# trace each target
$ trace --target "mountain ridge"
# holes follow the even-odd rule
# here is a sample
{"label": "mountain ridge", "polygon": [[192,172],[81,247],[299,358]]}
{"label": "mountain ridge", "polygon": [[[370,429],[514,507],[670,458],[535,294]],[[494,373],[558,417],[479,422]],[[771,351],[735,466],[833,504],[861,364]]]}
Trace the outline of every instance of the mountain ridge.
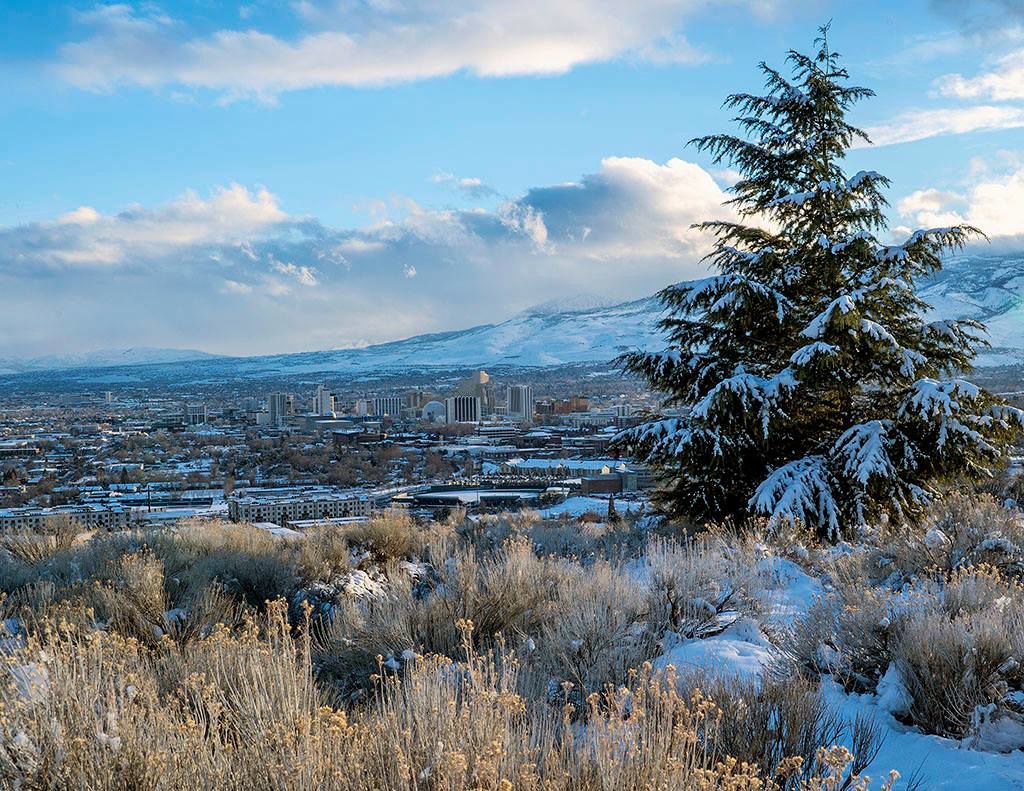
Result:
{"label": "mountain ridge", "polygon": [[[72,369],[71,378],[86,382],[143,381],[166,374],[186,383],[230,378],[246,379],[462,370],[477,368],[552,368],[571,365],[608,363],[623,352],[634,349],[654,350],[664,345],[656,324],[662,315],[662,306],[655,296],[591,308],[594,297],[585,295],[580,301],[570,297],[551,300],[498,323],[421,335],[366,347],[247,357],[216,356],[200,352],[194,358]],[[996,256],[961,255],[949,260],[942,271],[922,283],[918,293],[934,307],[929,318],[973,318],[988,324],[993,347],[982,351],[977,361],[980,367],[1024,365],[1024,253]],[[190,350],[163,350],[185,354]]]}

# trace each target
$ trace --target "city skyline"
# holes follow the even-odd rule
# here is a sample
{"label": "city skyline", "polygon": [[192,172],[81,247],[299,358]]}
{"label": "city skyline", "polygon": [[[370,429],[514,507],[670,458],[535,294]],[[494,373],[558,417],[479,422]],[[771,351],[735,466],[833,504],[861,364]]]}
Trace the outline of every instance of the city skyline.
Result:
{"label": "city skyline", "polygon": [[689,225],[721,214],[733,176],[683,144],[693,136],[730,128],[721,101],[728,92],[760,90],[759,59],[781,67],[787,48],[809,50],[818,25],[832,18],[831,36],[856,81],[878,92],[853,118],[877,143],[852,153],[849,169],[877,169],[892,178],[890,217],[897,233],[914,226],[969,220],[990,234],[993,251],[1022,250],[1024,174],[1024,12],[1013,2],[866,4],[835,2],[639,2],[628,7],[586,0],[551,7],[520,4],[513,10],[484,0],[467,5],[413,2],[78,4],[12,2],[3,11],[8,43],[0,67],[10,88],[2,114],[6,197],[0,207],[0,277],[6,308],[0,316],[0,358],[142,346],[194,348],[221,354],[265,354],[359,346],[502,320],[534,304],[582,295],[611,302],[646,296],[668,283],[705,273],[698,260],[706,242]]}

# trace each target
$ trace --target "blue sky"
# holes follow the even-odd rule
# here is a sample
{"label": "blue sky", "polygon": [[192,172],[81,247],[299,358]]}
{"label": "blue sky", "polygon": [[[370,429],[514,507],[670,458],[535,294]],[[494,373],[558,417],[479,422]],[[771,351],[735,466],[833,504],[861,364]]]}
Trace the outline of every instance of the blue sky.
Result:
{"label": "blue sky", "polygon": [[759,89],[758,60],[781,64],[788,47],[809,49],[818,24],[832,19],[832,40],[856,80],[879,93],[853,115],[881,145],[852,152],[850,169],[873,168],[891,176],[894,234],[914,224],[963,219],[978,223],[1005,249],[1024,243],[1024,5],[1019,0],[890,2],[634,0],[519,0],[357,0],[69,4],[7,0],[0,12],[0,78],[7,87],[0,102],[0,284],[10,308],[0,312],[0,357],[142,345],[196,347],[222,353],[257,354],[357,345],[506,318],[532,304],[585,291],[607,299],[641,297],[672,281],[701,274],[702,242],[687,229],[691,222],[716,214],[730,177],[683,144],[692,136],[728,128],[721,101],[729,91]]}

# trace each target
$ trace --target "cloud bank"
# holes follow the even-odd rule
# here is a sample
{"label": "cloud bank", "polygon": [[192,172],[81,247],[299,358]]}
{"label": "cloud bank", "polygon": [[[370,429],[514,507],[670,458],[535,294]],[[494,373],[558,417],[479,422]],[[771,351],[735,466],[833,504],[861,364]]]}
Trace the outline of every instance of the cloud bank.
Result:
{"label": "cloud bank", "polygon": [[1020,250],[1024,245],[1024,215],[1019,208],[1024,205],[1024,165],[1016,163],[997,171],[992,171],[983,163],[975,163],[976,169],[981,171],[975,182],[964,190],[943,191],[930,189],[916,191],[897,203],[897,209],[904,218],[918,226],[934,227],[961,224],[973,225],[983,231],[991,240],[991,245],[984,246],[991,250]]}
{"label": "cloud bank", "polygon": [[[176,85],[215,90],[230,98],[241,96],[270,97],[284,91],[329,85],[354,86],[380,85],[441,77],[464,71],[483,77],[561,74],[579,65],[630,55],[658,62],[699,62],[705,56],[688,42],[681,28],[688,17],[706,5],[700,0],[564,0],[554,3],[537,0],[410,0],[394,2],[338,0],[322,2],[302,1],[292,4],[298,15],[289,22],[300,31],[288,38],[253,27],[198,31],[146,5],[104,4],[78,16],[86,35],[61,47],[56,69],[66,81],[85,88],[107,90],[122,84],[148,86]],[[764,14],[772,4],[763,0],[732,0]]]}
{"label": "cloud bank", "polygon": [[696,221],[729,215],[721,204],[727,197],[707,171],[677,158],[661,163],[639,158],[607,158],[597,171],[573,183],[536,188],[493,209],[435,210],[405,199],[394,213],[362,228],[333,229],[312,218],[289,215],[271,191],[231,185],[204,196],[190,193],[159,207],[134,207],[109,215],[86,206],[56,219],[0,230],[0,285],[14,307],[0,314],[0,357],[112,347],[131,337],[133,345],[197,347],[220,353],[251,354],[354,346],[499,320],[538,302],[586,291],[618,299],[646,296],[668,283],[704,273],[700,260],[709,241],[689,226]]}

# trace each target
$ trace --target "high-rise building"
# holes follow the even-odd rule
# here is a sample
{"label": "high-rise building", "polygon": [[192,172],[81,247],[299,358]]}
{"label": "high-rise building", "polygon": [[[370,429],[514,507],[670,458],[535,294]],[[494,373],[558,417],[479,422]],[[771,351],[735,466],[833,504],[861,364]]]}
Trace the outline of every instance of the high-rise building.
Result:
{"label": "high-rise building", "polygon": [[529,422],[533,420],[533,393],[532,386],[528,385],[511,385],[508,389],[508,416],[514,418]]}
{"label": "high-rise building", "polygon": [[476,396],[459,395],[447,398],[445,402],[445,422],[449,424],[460,423],[479,423],[481,419],[481,399]]}
{"label": "high-rise building", "polygon": [[317,388],[313,403],[313,410],[314,414],[322,416],[333,416],[335,411],[335,395],[329,391],[326,386],[321,384]]}
{"label": "high-rise building", "polygon": [[460,396],[476,397],[480,400],[482,411],[488,413],[493,409],[495,402],[493,395],[493,388],[489,376],[485,371],[481,370],[459,384],[456,392]]}
{"label": "high-rise building", "polygon": [[418,388],[418,389],[407,392],[404,397],[405,401],[405,406],[414,409],[419,410],[423,408],[426,404],[436,400],[436,395],[428,390]]}
{"label": "high-rise building", "polygon": [[372,399],[372,415],[379,417],[388,417],[397,418],[401,416],[403,405],[403,398],[396,396],[388,396],[386,397],[376,397]]}
{"label": "high-rise building", "polygon": [[207,423],[207,412],[205,404],[184,404],[184,421],[186,426],[195,426]]}
{"label": "high-rise building", "polygon": [[288,411],[288,396],[283,393],[271,393],[268,398],[269,421],[271,426],[277,427],[281,427],[285,424]]}

